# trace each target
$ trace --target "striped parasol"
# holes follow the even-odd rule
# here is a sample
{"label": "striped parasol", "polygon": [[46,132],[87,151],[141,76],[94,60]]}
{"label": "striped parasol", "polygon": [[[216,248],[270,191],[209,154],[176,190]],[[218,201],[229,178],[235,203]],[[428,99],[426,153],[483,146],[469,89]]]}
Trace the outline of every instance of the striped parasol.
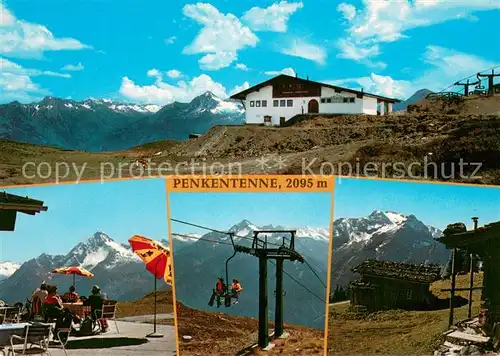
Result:
{"label": "striped parasol", "polygon": [[73,275],[73,286],[75,286],[75,279],[76,275],[82,276],[85,277],[90,278],[94,277],[94,274],[93,274],[87,270],[82,267],[76,266],[72,266],[68,267],[63,267],[55,269],[51,272],[54,274],[58,274]]}
{"label": "striped parasol", "polygon": [[158,279],[163,278],[168,285],[172,285],[172,278],[171,261],[170,250],[159,242],[137,235],[135,235],[128,240],[133,250],[141,259],[146,265],[146,269]]}
{"label": "striped parasol", "polygon": [[154,305],[154,332],[146,336],[150,337],[162,337],[164,336],[156,331],[157,288],[157,279],[163,279],[168,285],[172,286],[172,270],[170,250],[157,241],[138,235],[135,235],[128,240],[133,250],[145,264],[147,269],[154,277],[154,294],[155,298]]}

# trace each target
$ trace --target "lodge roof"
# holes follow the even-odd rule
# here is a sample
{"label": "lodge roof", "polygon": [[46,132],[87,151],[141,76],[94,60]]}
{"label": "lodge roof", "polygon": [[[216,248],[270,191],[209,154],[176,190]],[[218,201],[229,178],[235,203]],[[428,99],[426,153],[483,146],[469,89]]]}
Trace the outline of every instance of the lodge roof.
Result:
{"label": "lodge roof", "polygon": [[363,96],[373,97],[388,102],[392,103],[396,103],[401,102],[401,100],[382,96],[365,92],[337,86],[296,77],[282,74],[268,80],[235,94],[231,96],[231,99],[240,100],[245,100],[246,96],[250,93],[258,90],[264,87],[271,85],[280,80],[285,78],[290,79],[299,83],[320,85],[321,86]]}
{"label": "lodge roof", "polygon": [[383,278],[403,280],[420,283],[431,283],[440,279],[441,268],[437,265],[419,265],[408,263],[374,260],[367,260],[351,270],[360,274]]}
{"label": "lodge roof", "polygon": [[478,228],[475,230],[455,230],[451,228],[460,225],[458,224],[451,224],[444,232],[443,236],[438,239],[438,241],[444,244],[449,248],[465,248],[472,245],[483,244],[485,241],[493,239],[500,239],[500,221],[498,221]]}
{"label": "lodge roof", "polygon": [[42,201],[7,193],[8,192],[0,192],[0,210],[13,210],[32,215],[39,212],[48,210],[48,208],[42,204],[45,202]]}

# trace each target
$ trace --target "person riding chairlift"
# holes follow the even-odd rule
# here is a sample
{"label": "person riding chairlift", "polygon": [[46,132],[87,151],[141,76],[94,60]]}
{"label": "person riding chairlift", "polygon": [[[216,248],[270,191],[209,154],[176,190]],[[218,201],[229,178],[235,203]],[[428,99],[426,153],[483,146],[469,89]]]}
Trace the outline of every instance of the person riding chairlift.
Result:
{"label": "person riding chairlift", "polygon": [[239,302],[239,295],[243,289],[241,286],[241,285],[237,279],[233,279],[232,283],[232,287],[231,292],[232,293],[231,298],[237,299],[236,300],[234,303],[234,304],[238,304]]}
{"label": "person riding chairlift", "polygon": [[212,292],[212,295],[209,302],[209,305],[212,306],[214,301],[216,300],[218,309],[221,305],[221,298],[224,296],[226,288],[224,281],[222,277],[219,277],[215,287]]}

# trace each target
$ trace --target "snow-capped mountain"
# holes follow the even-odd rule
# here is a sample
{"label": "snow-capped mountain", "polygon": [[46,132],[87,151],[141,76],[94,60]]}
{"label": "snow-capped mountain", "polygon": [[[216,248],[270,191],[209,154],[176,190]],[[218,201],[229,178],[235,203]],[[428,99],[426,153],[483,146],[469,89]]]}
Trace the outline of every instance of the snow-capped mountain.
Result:
{"label": "snow-capped mountain", "polygon": [[[303,227],[297,229],[295,248],[315,270],[322,280],[317,278],[306,263],[284,261],[284,270],[297,281],[285,276],[284,287],[286,291],[285,302],[285,321],[291,323],[306,324],[320,328],[324,325],[324,303],[295,282],[299,281],[315,294],[326,301],[326,289],[322,282],[326,284],[329,238],[328,228],[311,228]],[[179,301],[192,308],[208,310],[207,299],[219,276],[226,278],[226,262],[234,253],[228,235],[210,231],[194,243],[178,251],[177,247],[180,241],[174,236],[176,292]],[[237,278],[245,289],[239,305],[224,310],[224,312],[237,315],[256,317],[258,313],[258,258],[247,254],[237,253],[228,262],[228,279]],[[252,245],[253,230],[280,230],[295,229],[290,227],[268,225],[260,226],[246,219],[229,227],[226,231],[234,232],[234,244],[248,247]],[[271,319],[274,311],[275,265],[268,263],[268,281]],[[274,233],[267,236],[269,247],[280,247],[284,236],[289,238],[288,234]],[[316,320],[312,321],[311,315],[318,316]],[[193,293],[193,285],[199,292]]]}
{"label": "snow-capped mountain", "polygon": [[413,215],[407,215],[388,211],[384,212],[376,210],[366,217],[358,218],[338,218],[334,223],[332,265],[332,285],[340,284],[345,286],[354,276],[351,269],[367,259],[375,259],[399,262],[426,263],[436,263],[444,266],[448,262],[449,252],[444,245],[434,240],[442,235],[441,231],[434,227],[426,225]]}
{"label": "snow-capped mountain", "polygon": [[[111,298],[119,300],[131,300],[139,298],[150,292],[153,287],[152,280],[144,265],[128,246],[115,241],[103,232],[97,232],[84,242],[80,242],[65,255],[53,255],[43,254],[24,263],[15,270],[11,275],[0,282],[0,299],[9,302],[23,301],[43,282],[57,285],[60,291],[64,292],[72,283],[72,276],[52,274],[51,271],[56,268],[68,266],[81,266],[89,270],[94,274],[94,278],[77,277],[76,284],[78,293],[86,295],[94,284],[99,285]],[[168,246],[167,240],[161,242]]]}
{"label": "snow-capped mountain", "polygon": [[191,132],[201,134],[215,125],[243,124],[244,112],[242,104],[232,100],[222,100],[209,91],[186,103],[175,102],[164,106],[116,102],[108,99],[88,99],[80,102],[52,97],[47,97],[39,102],[28,104],[16,102],[0,105],[0,139],[7,139],[22,142],[54,146],[69,149],[93,151],[109,151],[126,149],[149,142],[169,139],[174,140],[186,140]]}
{"label": "snow-capped mountain", "polygon": [[8,261],[1,262],[0,260],[0,280],[2,280],[11,276],[20,266],[20,264]]}

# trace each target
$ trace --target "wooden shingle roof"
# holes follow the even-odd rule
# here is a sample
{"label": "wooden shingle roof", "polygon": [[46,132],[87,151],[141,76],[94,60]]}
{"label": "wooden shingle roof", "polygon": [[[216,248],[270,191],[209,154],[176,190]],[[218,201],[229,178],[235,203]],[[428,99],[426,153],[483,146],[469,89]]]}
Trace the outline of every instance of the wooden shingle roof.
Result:
{"label": "wooden shingle roof", "polygon": [[421,283],[431,283],[440,279],[441,267],[437,265],[418,265],[414,264],[388,261],[372,260],[367,260],[351,270],[362,275],[377,277],[402,280]]}

